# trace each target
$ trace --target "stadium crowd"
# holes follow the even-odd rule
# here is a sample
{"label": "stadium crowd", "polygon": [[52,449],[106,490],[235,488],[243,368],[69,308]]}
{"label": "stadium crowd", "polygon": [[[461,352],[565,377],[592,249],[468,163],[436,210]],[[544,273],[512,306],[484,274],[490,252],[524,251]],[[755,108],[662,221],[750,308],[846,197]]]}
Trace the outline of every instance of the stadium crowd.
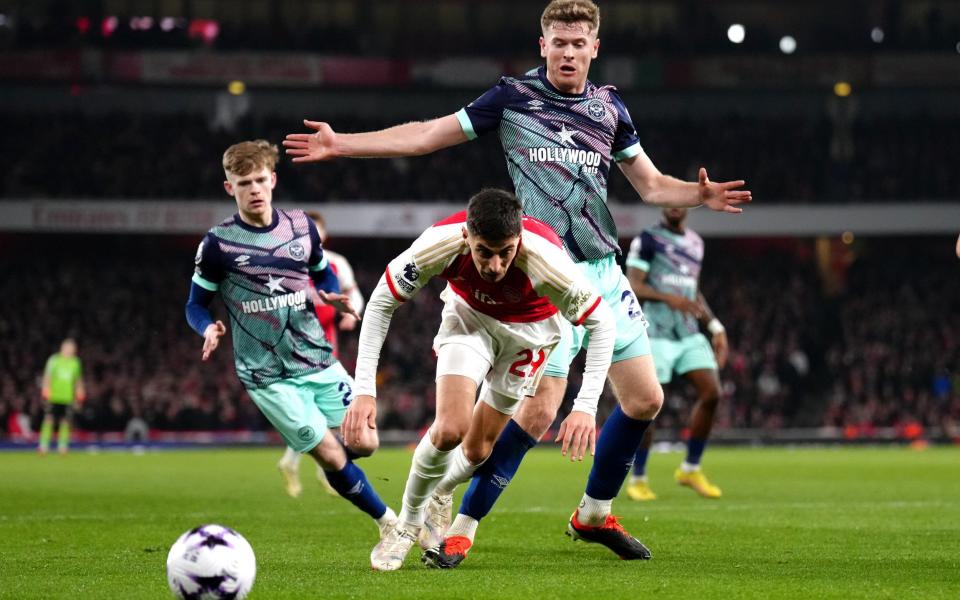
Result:
{"label": "stadium crowd", "polygon": [[[949,243],[943,253],[925,240],[872,241],[844,273],[841,291],[828,293],[813,260],[809,240],[708,241],[703,292],[728,329],[732,354],[722,374],[723,395],[716,423],[718,428],[846,427],[854,435],[870,435],[878,427],[947,427],[960,420],[960,321],[960,289]],[[188,329],[183,316],[195,240],[175,238],[7,236],[1,246],[9,259],[0,287],[6,305],[0,316],[0,431],[11,437],[35,431],[42,414],[39,382],[45,360],[68,334],[78,340],[88,397],[78,410],[77,426],[92,431],[121,431],[134,421],[158,430],[263,430],[269,428],[235,377],[229,343],[207,363],[200,362],[201,340]],[[425,290],[398,312],[386,343],[379,379],[381,427],[416,431],[430,421],[434,402],[432,338],[438,324],[441,304],[436,290]],[[404,241],[344,241],[334,247],[352,257],[362,291],[370,293],[388,257],[402,249]],[[670,384],[659,424],[665,429],[682,427],[692,394],[680,384]],[[351,372],[356,351],[356,333],[341,336],[341,358]],[[565,411],[580,382],[577,368],[573,368]],[[601,402],[601,417],[615,405],[609,394]]]}
{"label": "stadium crowd", "polygon": [[[698,166],[705,165],[715,181],[747,175],[752,191],[766,203],[929,200],[950,201],[960,186],[960,171],[939,157],[960,155],[960,122],[921,116],[876,118],[841,129],[827,115],[815,123],[799,118],[770,118],[734,115],[709,119],[653,119],[636,121],[642,144],[663,172],[694,180]],[[68,113],[35,115],[6,113],[0,119],[5,134],[0,142],[0,159],[8,168],[0,183],[0,198],[216,198],[223,177],[218,160],[223,148],[237,140],[234,133],[212,127],[209,115],[119,115],[95,116]],[[283,160],[277,169],[283,184],[282,198],[311,203],[353,199],[376,200],[459,200],[464,189],[509,185],[501,149],[493,135],[416,160],[336,161],[300,169]],[[259,132],[278,143],[286,133],[303,128],[295,118],[252,118],[237,124],[238,130]],[[614,172],[609,181],[612,202],[635,203],[641,202],[624,177]],[[384,127],[394,123],[334,119],[333,126],[344,133]],[[71,160],[50,160],[69,147]]]}
{"label": "stadium crowd", "polygon": [[[55,10],[41,18],[39,11],[25,10],[6,15],[0,29],[0,47],[13,49],[86,47],[124,49],[186,49],[206,46],[224,50],[285,50],[396,57],[497,53],[506,57],[526,54],[541,6],[501,0],[478,3],[466,1],[420,2],[412,6],[385,0],[368,0],[323,7],[324,2],[273,5],[270,9],[235,9],[236,2],[206,2],[203,19],[187,19],[183,14],[168,16],[147,10],[142,3],[81,3],[47,0]],[[740,54],[775,51],[783,30],[775,23],[755,18],[747,22],[750,34],[739,44],[730,44],[726,30],[736,12],[705,2],[680,2],[642,7],[628,0],[604,2],[605,17],[602,38],[608,48],[630,48],[635,53],[675,56]],[[795,18],[790,31],[802,38],[806,52],[877,53],[931,51],[951,52],[960,35],[960,25],[955,10],[945,12],[941,3],[913,3],[921,6],[905,7],[903,0],[886,0],[870,11],[861,3],[842,3],[817,10],[823,17],[813,22],[819,35],[809,35],[810,18]],[[506,21],[499,16],[508,12],[516,17]],[[469,22],[471,35],[462,35]],[[883,33],[870,35],[874,26]]]}

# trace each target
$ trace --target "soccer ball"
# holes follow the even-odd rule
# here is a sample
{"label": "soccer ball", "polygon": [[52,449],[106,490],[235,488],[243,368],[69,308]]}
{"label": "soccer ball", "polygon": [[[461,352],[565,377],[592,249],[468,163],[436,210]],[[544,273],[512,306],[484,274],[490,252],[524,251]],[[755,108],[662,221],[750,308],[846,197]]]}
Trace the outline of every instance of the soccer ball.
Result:
{"label": "soccer ball", "polygon": [[214,524],[197,527],[181,535],[170,549],[167,559],[167,577],[170,588],[177,597],[186,600],[244,599],[253,585],[256,573],[256,560],[251,546],[240,534],[230,528]]}

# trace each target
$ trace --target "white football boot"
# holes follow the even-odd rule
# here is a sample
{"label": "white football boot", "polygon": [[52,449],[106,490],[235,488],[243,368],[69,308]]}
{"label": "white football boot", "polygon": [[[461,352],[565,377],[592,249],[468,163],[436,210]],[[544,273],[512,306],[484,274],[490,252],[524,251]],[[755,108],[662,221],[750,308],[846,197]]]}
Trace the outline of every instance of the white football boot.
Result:
{"label": "white football boot", "polygon": [[372,568],[377,571],[395,571],[401,567],[407,554],[417,540],[417,535],[395,525],[372,550],[370,557]]}
{"label": "white football boot", "polygon": [[424,522],[418,537],[419,546],[424,550],[429,550],[437,547],[443,542],[445,534],[452,521],[452,505],[453,501],[452,494],[446,495],[433,494],[427,503]]}

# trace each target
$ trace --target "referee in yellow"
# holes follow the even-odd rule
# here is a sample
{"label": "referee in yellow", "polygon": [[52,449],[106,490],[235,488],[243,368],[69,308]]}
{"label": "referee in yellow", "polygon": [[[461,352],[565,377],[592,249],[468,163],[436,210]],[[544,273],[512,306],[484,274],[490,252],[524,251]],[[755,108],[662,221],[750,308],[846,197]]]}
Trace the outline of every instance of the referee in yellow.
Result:
{"label": "referee in yellow", "polygon": [[45,401],[45,414],[41,429],[38,453],[47,454],[54,426],[58,426],[58,453],[67,454],[70,440],[70,425],[75,401],[82,402],[85,398],[85,391],[82,379],[81,361],[77,356],[77,345],[73,339],[67,338],[61,343],[60,351],[48,358],[44,372],[42,386],[42,394]]}

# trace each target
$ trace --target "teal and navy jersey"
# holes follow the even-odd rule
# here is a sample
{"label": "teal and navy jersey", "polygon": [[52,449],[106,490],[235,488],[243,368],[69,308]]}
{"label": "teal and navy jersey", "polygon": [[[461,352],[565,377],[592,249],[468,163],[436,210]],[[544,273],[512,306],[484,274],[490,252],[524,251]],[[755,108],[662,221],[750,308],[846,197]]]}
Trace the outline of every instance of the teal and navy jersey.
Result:
{"label": "teal and navy jersey", "polygon": [[[699,278],[704,252],[704,243],[701,237],[688,227],[683,235],[675,234],[660,223],[645,230],[632,241],[626,262],[627,266],[637,268],[647,273],[646,282],[658,292],[683,296],[692,300],[697,299]],[[699,332],[698,321],[694,316],[671,309],[665,302],[644,301],[643,312],[649,324],[648,333],[650,337],[676,340]]]}
{"label": "teal and navy jersey", "polygon": [[320,302],[309,272],[326,269],[328,262],[322,250],[316,226],[301,210],[274,210],[272,225],[260,228],[245,224],[237,214],[209,230],[198,248],[193,282],[209,291],[218,291],[229,314],[237,374],[247,388],[263,387],[278,381],[319,371],[335,363],[331,345],[324,335],[313,306]]}
{"label": "teal and navy jersey", "polygon": [[609,86],[597,86],[588,81],[582,94],[563,94],[549,83],[542,67],[518,78],[506,77],[476,100],[456,113],[464,132],[469,139],[497,130],[503,147],[509,173],[526,214],[550,225],[561,238],[566,249],[576,261],[595,260],[620,251],[616,225],[606,203],[608,179],[611,159],[619,161],[636,156],[641,150],[634,126],[616,88]]}

